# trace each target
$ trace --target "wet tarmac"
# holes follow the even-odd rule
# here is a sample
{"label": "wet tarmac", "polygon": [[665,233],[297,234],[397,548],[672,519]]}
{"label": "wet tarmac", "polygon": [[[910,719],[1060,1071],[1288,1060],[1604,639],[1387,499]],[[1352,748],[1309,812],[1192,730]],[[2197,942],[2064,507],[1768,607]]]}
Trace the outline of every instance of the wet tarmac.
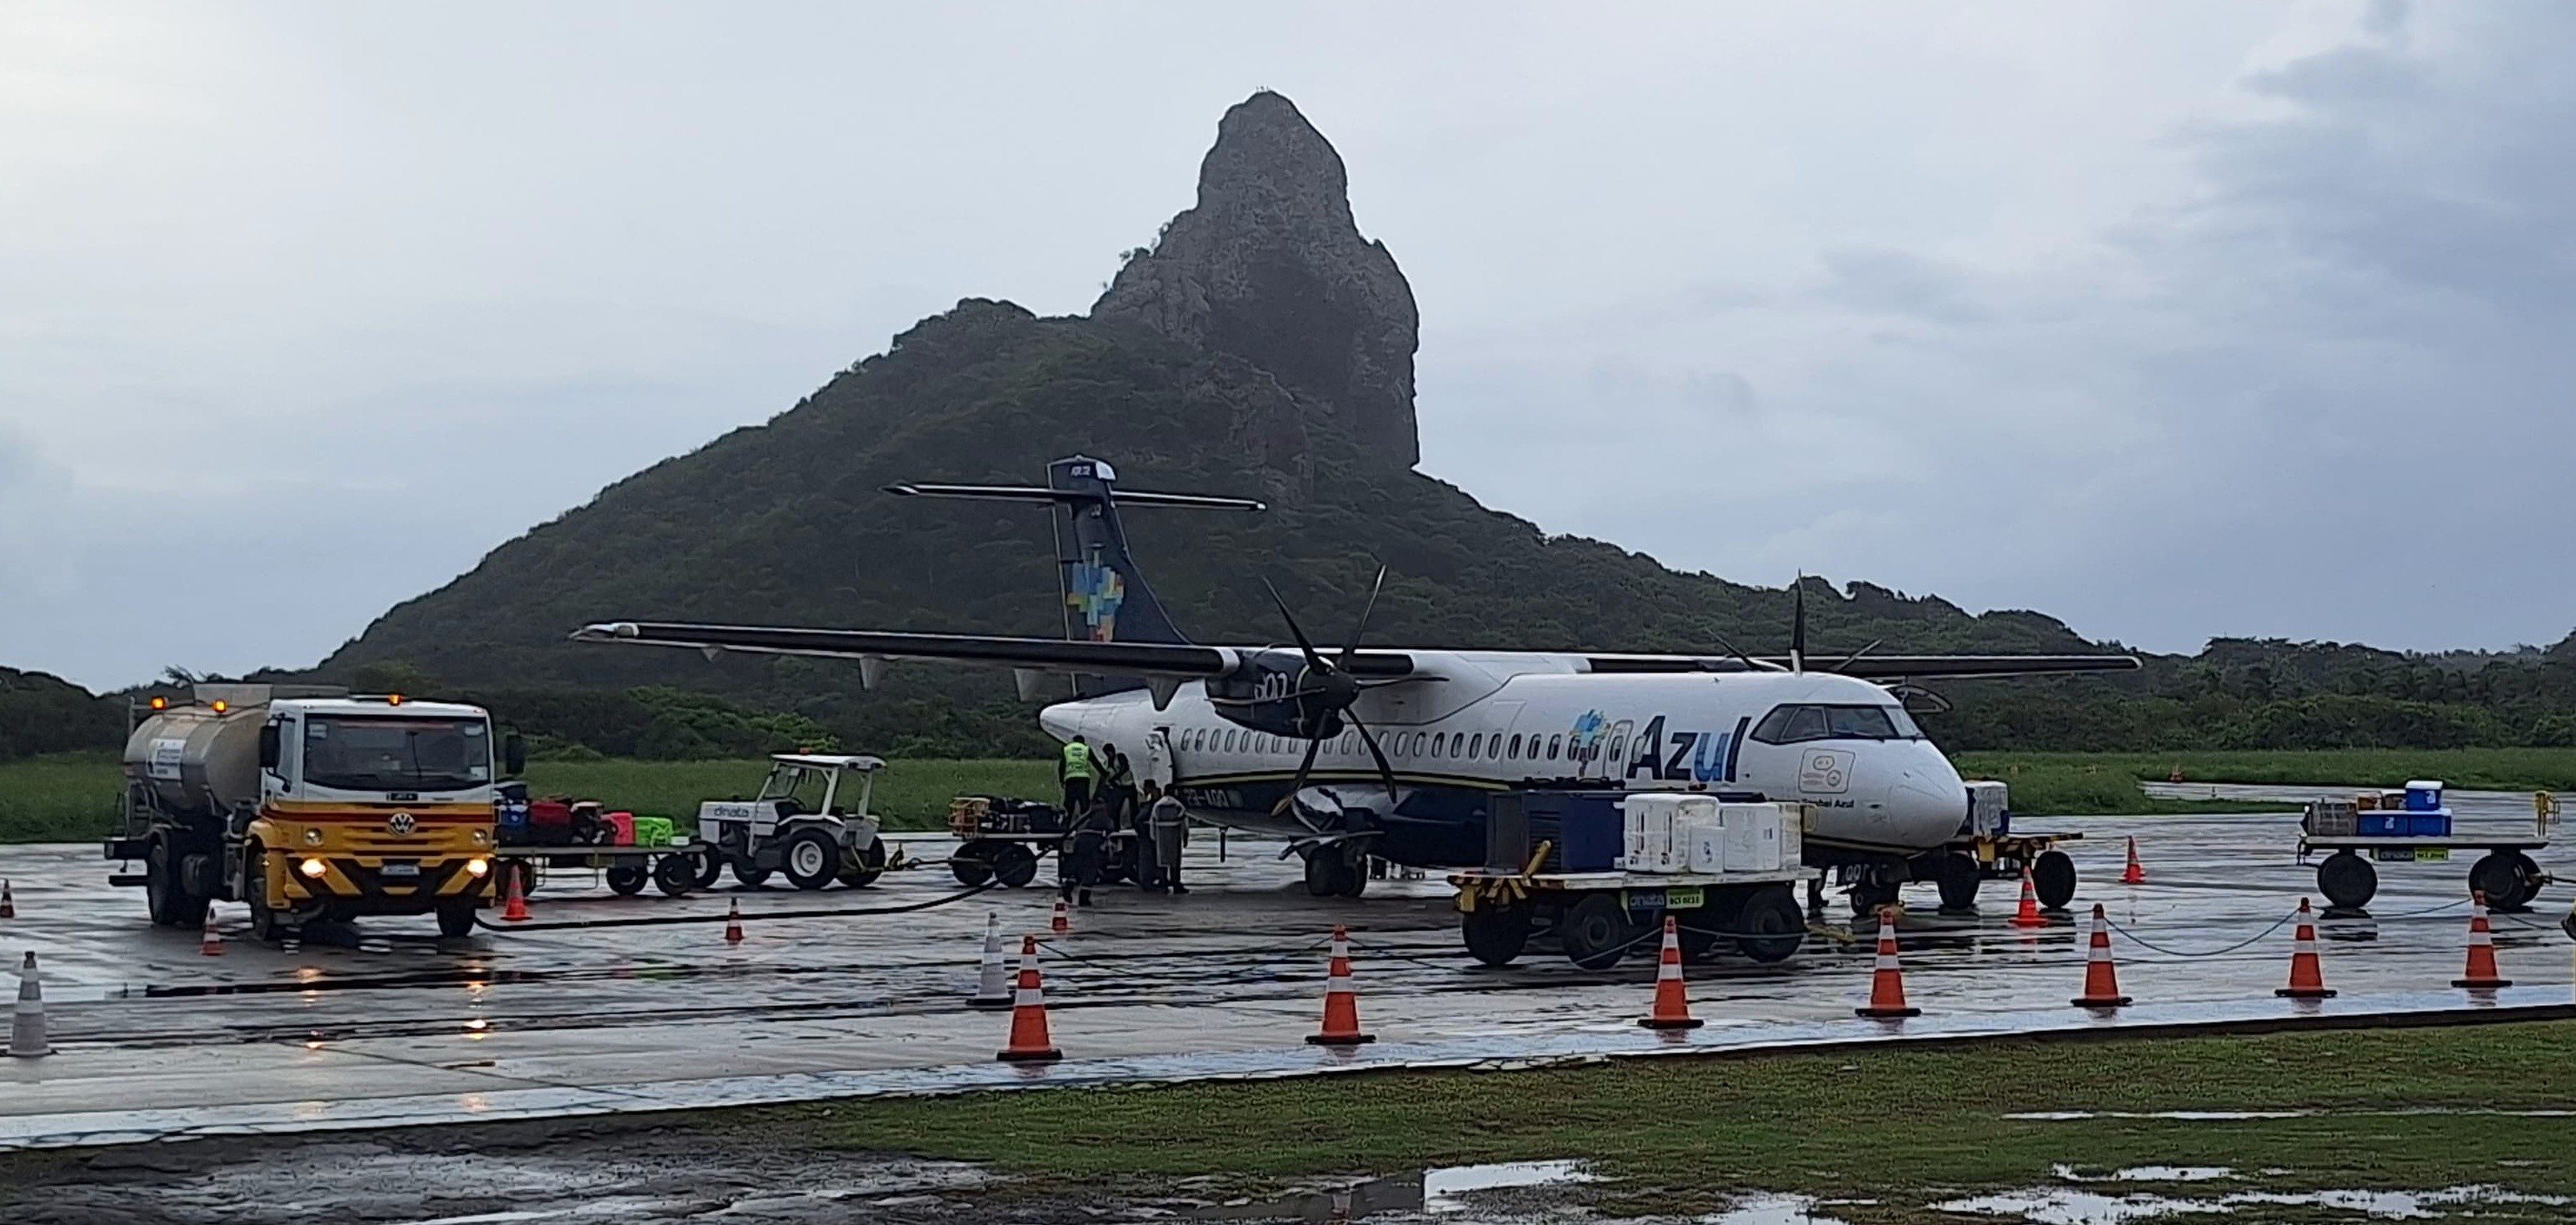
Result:
{"label": "wet tarmac", "polygon": [[[779,918],[777,912],[925,904],[960,892],[941,867],[892,874],[867,891],[724,890],[687,899],[618,898],[578,873],[555,875],[533,899],[537,925],[598,919],[685,918],[669,925],[494,932],[441,942],[428,919],[370,922],[343,946],[310,941],[293,953],[247,944],[240,907],[223,907],[224,955],[201,957],[196,933],[151,928],[138,890],[111,888],[93,845],[0,848],[20,911],[0,924],[0,954],[41,957],[55,1056],[0,1063],[0,1147],[96,1143],[207,1133],[359,1127],[420,1120],[519,1118],[1026,1084],[1287,1075],[1390,1063],[1489,1063],[2128,1025],[2290,1021],[2303,1014],[2271,994],[2284,981],[2291,933],[2281,923],[2314,878],[2294,857],[2293,815],[2072,819],[2083,903],[2102,901],[2116,924],[2122,987],[2139,1005],[2107,1022],[2066,1006],[2083,979],[2079,931],[2067,915],[2037,932],[2009,928],[2010,890],[1991,885],[1980,917],[1936,916],[1929,886],[1911,889],[1902,942],[1910,997],[1927,1015],[1899,1026],[1854,1019],[1868,991],[1869,947],[1843,939],[1844,910],[1789,963],[1763,967],[1730,955],[1691,969],[1692,1008],[1709,1026],[1676,1040],[1637,1030],[1653,970],[1643,956],[1610,971],[1580,971],[1539,943],[1512,968],[1484,969],[1463,954],[1444,881],[1374,881],[1362,899],[1313,899],[1274,845],[1194,841],[1187,897],[1107,891],[1041,959],[1063,1064],[1031,1072],[994,1063],[1007,1019],[969,1007],[986,913],[999,913],[1006,932],[1045,934],[1052,891],[999,890],[909,913]],[[2385,865],[2373,915],[2322,924],[2327,982],[2344,993],[2315,1015],[2475,1005],[2521,1011],[2570,1003],[2571,945],[2556,925],[2572,890],[2554,883],[2529,914],[2497,918],[2498,956],[2516,988],[2478,1000],[2456,991],[2466,920],[2465,860]],[[1323,983],[1322,941],[1336,922],[1353,931],[1363,1021],[1382,1041],[1352,1056],[1307,1048]],[[2463,831],[2528,832],[2528,796],[2452,794]],[[2149,883],[2117,885],[2124,834],[2137,835]],[[2576,880],[2576,857],[2556,845],[2534,855],[2546,871]],[[748,939],[730,946],[721,937],[725,904],[741,901]],[[942,855],[944,839],[919,838],[912,854]]]}

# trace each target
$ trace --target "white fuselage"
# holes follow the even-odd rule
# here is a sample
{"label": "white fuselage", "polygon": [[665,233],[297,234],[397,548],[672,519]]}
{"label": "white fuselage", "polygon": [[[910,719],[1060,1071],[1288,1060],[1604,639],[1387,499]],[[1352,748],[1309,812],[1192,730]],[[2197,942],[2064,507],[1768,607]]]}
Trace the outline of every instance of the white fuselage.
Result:
{"label": "white fuselage", "polygon": [[[1161,710],[1143,690],[1057,704],[1041,712],[1042,724],[1055,738],[1118,746],[1142,774],[1165,771],[1195,816],[1213,823],[1292,836],[1319,832],[1316,810],[1369,808],[1385,831],[1376,852],[1399,862],[1471,861],[1478,851],[1426,827],[1464,823],[1462,799],[1529,784],[1742,792],[1815,806],[1810,862],[1842,856],[1920,853],[1954,838],[1967,812],[1964,784],[1944,755],[1917,732],[1896,698],[1874,683],[1831,673],[1593,673],[1583,655],[1414,651],[1415,679],[1365,693],[1351,711],[1377,735],[1399,792],[1390,798],[1369,750],[1351,730],[1324,743],[1296,805],[1279,805],[1308,742],[1252,731],[1222,716],[1198,683],[1183,684]],[[1832,728],[1790,718],[1765,723],[1781,707],[1815,707],[1834,713]]]}

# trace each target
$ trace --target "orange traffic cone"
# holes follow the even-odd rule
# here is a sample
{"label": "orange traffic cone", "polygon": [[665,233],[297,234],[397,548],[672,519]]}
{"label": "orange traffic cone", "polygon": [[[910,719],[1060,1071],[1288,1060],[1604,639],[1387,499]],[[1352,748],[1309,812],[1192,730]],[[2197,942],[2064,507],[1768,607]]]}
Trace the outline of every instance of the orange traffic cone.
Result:
{"label": "orange traffic cone", "polygon": [[1349,960],[1349,948],[1345,927],[1336,925],[1332,938],[1327,987],[1320,1030],[1305,1039],[1310,1044],[1329,1046],[1352,1046],[1374,1041],[1374,1036],[1360,1031]]}
{"label": "orange traffic cone", "polygon": [[1920,1015],[1921,1009],[1909,1006],[1906,1000],[1899,961],[1895,927],[1895,909],[1883,906],[1875,959],[1870,1003],[1855,1010],[1862,1017],[1893,1019]]}
{"label": "orange traffic cone", "polygon": [[524,895],[524,871],[504,866],[508,881],[503,918],[504,922],[523,922],[531,917]]}
{"label": "orange traffic cone", "polygon": [[2452,981],[2455,987],[2473,989],[2492,989],[2512,986],[2511,980],[2501,978],[2494,951],[2492,932],[2483,891],[2474,891],[2465,972],[2463,977]]}
{"label": "orange traffic cone", "polygon": [[2010,926],[2018,928],[2038,928],[2047,926],[2047,921],[2041,913],[2036,896],[2034,882],[2029,865],[2024,863],[2021,875],[2021,893],[2017,912],[2008,922]]}
{"label": "orange traffic cone", "polygon": [[1665,918],[1655,995],[1651,1013],[1636,1022],[1642,1027],[1659,1030],[1676,1030],[1698,1028],[1705,1023],[1689,1014],[1682,968],[1683,960],[1678,940],[1676,920],[1669,913]]}
{"label": "orange traffic cone", "polygon": [[9,881],[0,878],[0,919],[12,919],[17,916]]}
{"label": "orange traffic cone", "polygon": [[200,951],[203,956],[218,956],[222,954],[222,937],[217,927],[214,910],[211,904],[207,907],[201,930],[201,944]]}
{"label": "orange traffic cone", "polygon": [[2119,993],[2106,915],[2103,905],[2097,903],[2094,907],[2083,994],[2070,1002],[2074,1007],[2104,1009],[2124,1007],[2131,1003],[2131,997]]}
{"label": "orange traffic cone", "polygon": [[2326,999],[2338,994],[2323,985],[2320,959],[2316,949],[2316,937],[2309,899],[2302,897],[2298,909],[2294,937],[2294,950],[2288,986],[2276,991],[2277,996],[2295,999]]}
{"label": "orange traffic cone", "polygon": [[730,899],[724,938],[728,944],[739,944],[745,939],[738,899]]}
{"label": "orange traffic cone", "polygon": [[1059,897],[1054,903],[1050,927],[1052,933],[1059,936],[1069,934],[1071,930],[1068,906],[1063,898]]}
{"label": "orange traffic cone", "polygon": [[1035,936],[1025,936],[1021,955],[1008,1045],[996,1055],[999,1060],[1011,1062],[1043,1062],[1061,1059],[1062,1053],[1052,1044],[1037,961],[1037,942]]}
{"label": "orange traffic cone", "polygon": [[2127,861],[2120,882],[2125,885],[2137,885],[2146,883],[2146,875],[2138,855],[2136,839],[2132,836],[2127,839]]}

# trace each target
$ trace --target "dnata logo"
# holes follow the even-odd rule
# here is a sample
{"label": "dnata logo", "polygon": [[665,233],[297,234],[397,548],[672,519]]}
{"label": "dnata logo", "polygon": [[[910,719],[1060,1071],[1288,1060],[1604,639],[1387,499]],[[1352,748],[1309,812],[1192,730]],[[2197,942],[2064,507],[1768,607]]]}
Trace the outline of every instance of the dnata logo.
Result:
{"label": "dnata logo", "polygon": [[1099,564],[1078,564],[1072,567],[1068,603],[1079,611],[1091,641],[1106,642],[1114,638],[1116,612],[1123,600],[1123,580],[1115,570]]}

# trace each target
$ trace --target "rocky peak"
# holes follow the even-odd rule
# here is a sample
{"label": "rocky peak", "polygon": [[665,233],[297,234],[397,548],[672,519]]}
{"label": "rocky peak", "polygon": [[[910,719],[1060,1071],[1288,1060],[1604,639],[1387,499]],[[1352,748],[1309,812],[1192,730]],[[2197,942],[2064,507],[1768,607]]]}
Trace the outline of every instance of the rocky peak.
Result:
{"label": "rocky peak", "polygon": [[1284,96],[1264,90],[1230,109],[1220,121],[1217,138],[1202,163],[1196,205],[1174,217],[1153,249],[1129,260],[1091,310],[1096,318],[1130,320],[1182,341],[1244,357],[1298,393],[1322,403],[1369,452],[1408,468],[1420,458],[1413,403],[1418,314],[1409,286],[1385,246],[1359,234],[1349,205],[1344,165],[1331,145]]}

